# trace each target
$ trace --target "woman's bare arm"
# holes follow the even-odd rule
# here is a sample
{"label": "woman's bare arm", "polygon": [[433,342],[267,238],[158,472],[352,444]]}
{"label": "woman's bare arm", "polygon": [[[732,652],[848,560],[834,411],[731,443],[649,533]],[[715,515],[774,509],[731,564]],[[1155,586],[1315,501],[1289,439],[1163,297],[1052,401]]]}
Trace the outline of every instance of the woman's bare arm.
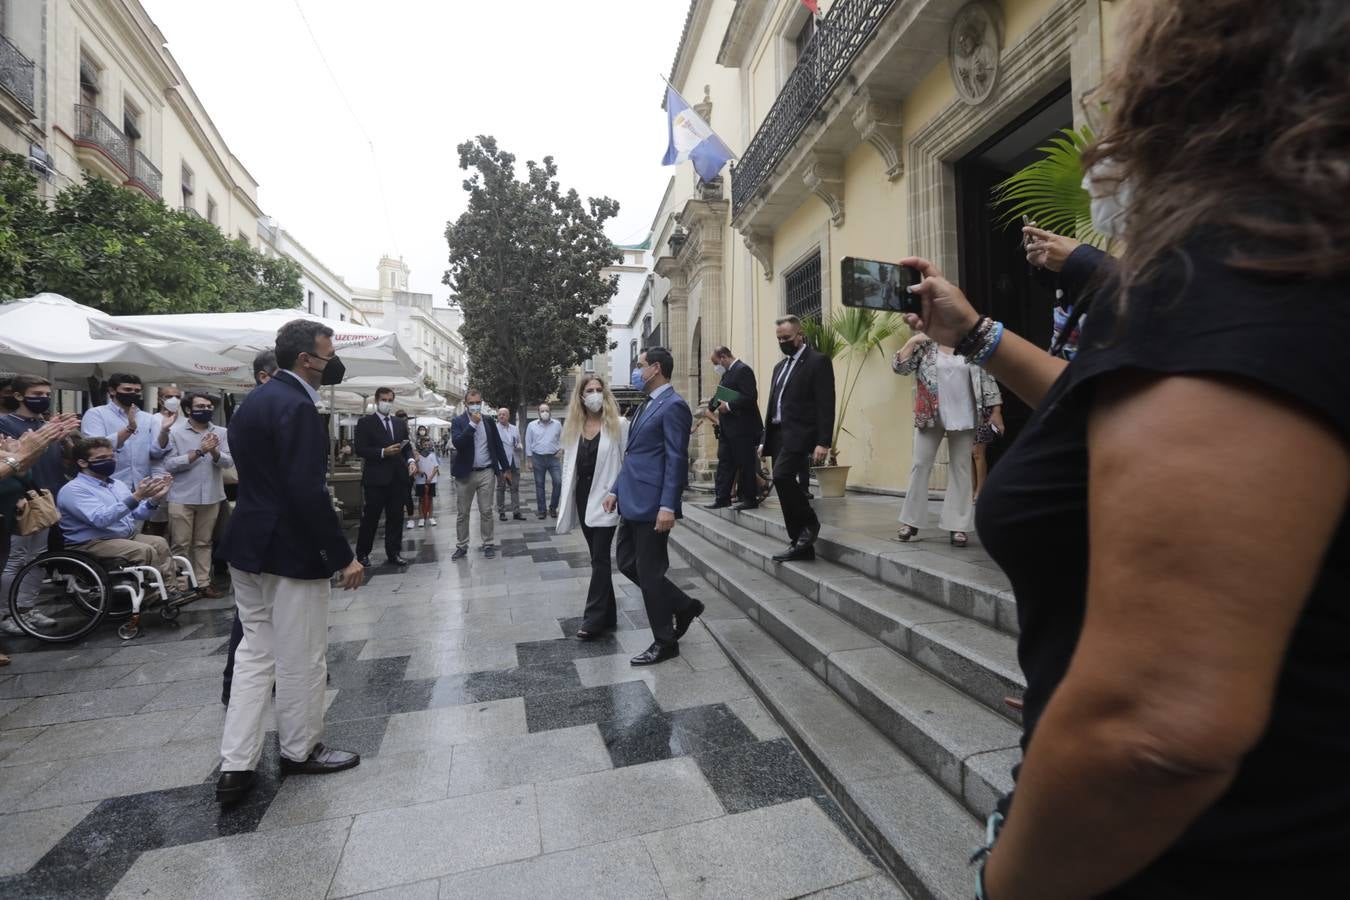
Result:
{"label": "woman's bare arm", "polygon": [[[1241,381],[1213,377],[1122,374],[1107,380],[1099,390],[1089,426],[1089,526],[1092,539],[1086,620],[1071,665],[1038,724],[1019,778],[1013,810],[987,866],[986,887],[995,900],[1055,900],[1096,896],[1119,884],[1157,858],[1225,790],[1266,727],[1288,642],[1350,494],[1350,453],[1329,426],[1284,399]],[[1299,465],[1282,468],[1279,491],[1261,490],[1277,460],[1299,460]],[[1279,553],[1268,552],[1271,533],[1282,535]]]}

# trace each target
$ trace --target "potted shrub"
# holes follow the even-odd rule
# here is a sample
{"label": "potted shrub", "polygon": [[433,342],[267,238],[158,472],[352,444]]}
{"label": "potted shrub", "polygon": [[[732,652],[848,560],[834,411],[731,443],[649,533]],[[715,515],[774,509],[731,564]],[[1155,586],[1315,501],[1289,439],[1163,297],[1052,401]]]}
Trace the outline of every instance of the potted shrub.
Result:
{"label": "potted shrub", "polygon": [[850,466],[838,464],[840,435],[846,432],[845,424],[851,403],[851,398],[867,358],[874,348],[884,361],[885,355],[881,345],[886,339],[909,330],[898,315],[857,308],[844,308],[833,313],[823,321],[811,317],[803,321],[806,339],[815,350],[835,361],[845,360],[842,401],[836,409],[835,424],[826,465],[811,468],[820,485],[821,497],[844,497]]}

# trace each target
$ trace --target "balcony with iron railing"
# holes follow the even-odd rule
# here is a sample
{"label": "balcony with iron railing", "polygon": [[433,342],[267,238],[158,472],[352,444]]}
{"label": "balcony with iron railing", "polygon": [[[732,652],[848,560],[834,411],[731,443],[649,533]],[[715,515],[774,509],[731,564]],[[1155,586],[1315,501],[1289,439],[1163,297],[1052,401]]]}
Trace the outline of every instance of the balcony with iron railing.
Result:
{"label": "balcony with iron railing", "polygon": [[[126,136],[108,117],[95,107],[80,104],[75,106],[76,120],[75,142],[78,148],[86,148],[96,152],[82,155],[82,160],[104,174],[120,181],[132,175],[130,147]],[[105,158],[117,171],[112,171],[109,166],[98,164],[98,156]]]}
{"label": "balcony with iron railing", "polygon": [[34,61],[30,59],[9,40],[0,35],[0,89],[17,101],[30,116],[35,110],[35,78],[36,66]]}
{"label": "balcony with iron railing", "polygon": [[195,208],[190,205],[185,204],[181,207],[181,211],[189,217],[194,219],[201,220],[204,218]]}
{"label": "balcony with iron railing", "polygon": [[155,199],[162,199],[162,174],[141,151],[135,149],[131,154],[132,171],[128,184],[140,188]]}
{"label": "balcony with iron railing", "polygon": [[663,338],[663,330],[662,325],[657,324],[648,334],[643,336],[641,343],[641,349],[645,350],[652,347],[664,347]]}
{"label": "balcony with iron railing", "polygon": [[734,169],[732,185],[733,218],[739,216],[753,198],[761,191],[807,127],[814,121],[843,78],[848,74],[855,59],[870,42],[883,18],[900,0],[837,0],[822,21]]}

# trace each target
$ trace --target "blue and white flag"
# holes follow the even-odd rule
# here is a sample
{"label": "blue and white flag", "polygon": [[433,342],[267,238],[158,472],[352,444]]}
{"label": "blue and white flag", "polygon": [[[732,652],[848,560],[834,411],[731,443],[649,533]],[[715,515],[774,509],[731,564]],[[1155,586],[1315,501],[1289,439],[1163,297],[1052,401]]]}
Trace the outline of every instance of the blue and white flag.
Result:
{"label": "blue and white flag", "polygon": [[716,178],[723,167],[734,155],[726,145],[673,87],[668,85],[666,102],[669,126],[669,145],[662,165],[676,165],[686,160],[691,161],[702,182],[710,182]]}

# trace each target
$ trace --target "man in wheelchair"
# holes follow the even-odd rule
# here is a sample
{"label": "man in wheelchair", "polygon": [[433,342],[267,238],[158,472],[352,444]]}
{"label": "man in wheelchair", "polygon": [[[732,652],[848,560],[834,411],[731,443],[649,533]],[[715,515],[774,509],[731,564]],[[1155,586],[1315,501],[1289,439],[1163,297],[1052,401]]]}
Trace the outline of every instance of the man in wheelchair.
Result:
{"label": "man in wheelchair", "polygon": [[160,572],[169,595],[165,601],[179,599],[179,576],[167,542],[161,536],[138,534],[139,523],[152,517],[168,493],[173,477],[167,474],[143,478],[134,490],[111,478],[117,465],[112,444],[106,437],[79,439],[73,451],[79,474],[61,490],[57,504],[61,514],[61,526],[67,547],[106,560],[124,560],[131,565],[152,566]]}

